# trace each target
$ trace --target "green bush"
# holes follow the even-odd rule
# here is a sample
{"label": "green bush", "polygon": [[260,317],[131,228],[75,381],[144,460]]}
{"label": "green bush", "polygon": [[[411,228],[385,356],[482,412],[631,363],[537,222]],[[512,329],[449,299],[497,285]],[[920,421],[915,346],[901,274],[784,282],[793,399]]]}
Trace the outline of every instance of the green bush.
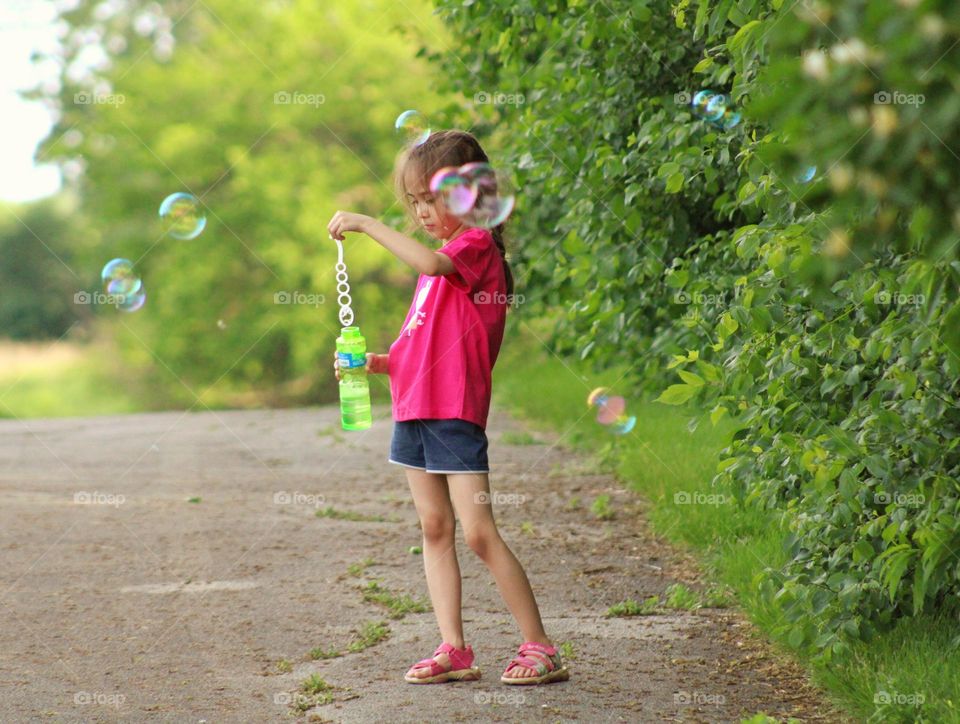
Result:
{"label": "green bush", "polygon": [[[441,14],[462,38],[454,53],[433,53],[454,88],[475,102],[460,120],[490,134],[523,191],[511,232],[525,314],[562,313],[550,342],[554,351],[592,360],[599,370],[628,361],[634,367],[621,386],[659,396],[661,402],[705,406],[713,423],[728,414],[742,427],[718,463],[716,482],[737,491],[738,504],[779,510],[789,531],[787,567],[764,572],[757,587],[789,614],[783,639],[827,659],[846,650],[848,637],[865,639],[897,617],[937,608],[958,593],[960,423],[954,389],[960,366],[957,245],[960,104],[952,87],[959,55],[948,52],[960,35],[960,10],[947,3],[698,1],[538,1],[467,3],[437,0]],[[701,88],[726,93],[745,118],[727,130],[692,115],[689,100]],[[899,99],[924,95],[922,106],[900,106]],[[810,164],[818,171],[809,184],[797,177]],[[874,93],[904,94],[891,104]]]}

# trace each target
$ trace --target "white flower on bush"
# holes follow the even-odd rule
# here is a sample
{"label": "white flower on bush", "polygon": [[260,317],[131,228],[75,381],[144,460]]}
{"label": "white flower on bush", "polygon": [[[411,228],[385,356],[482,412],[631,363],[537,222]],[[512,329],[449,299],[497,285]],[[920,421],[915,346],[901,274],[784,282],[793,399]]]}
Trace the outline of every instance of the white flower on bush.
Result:
{"label": "white flower on bush", "polygon": [[822,81],[826,80],[829,76],[828,60],[826,54],[820,50],[811,50],[803,54],[803,70],[805,74],[811,77]]}
{"label": "white flower on bush", "polygon": [[870,54],[866,45],[858,38],[854,37],[844,42],[842,41],[832,46],[830,52],[831,58],[841,65],[850,64],[854,62],[865,64],[868,62]]}

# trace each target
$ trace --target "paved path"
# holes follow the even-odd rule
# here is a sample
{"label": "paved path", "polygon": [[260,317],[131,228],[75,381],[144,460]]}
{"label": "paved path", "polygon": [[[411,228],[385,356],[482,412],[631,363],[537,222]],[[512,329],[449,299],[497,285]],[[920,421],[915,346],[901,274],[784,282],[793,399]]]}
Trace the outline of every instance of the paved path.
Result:
{"label": "paved path", "polygon": [[[495,408],[489,426],[497,518],[504,536],[528,570],[551,637],[572,646],[571,681],[537,688],[503,687],[498,675],[521,641],[485,567],[462,543],[457,547],[464,576],[465,626],[485,677],[479,682],[414,688],[401,679],[408,665],[432,652],[439,639],[431,611],[393,618],[377,603],[364,601],[362,587],[373,581],[390,592],[427,598],[421,558],[407,550],[421,541],[403,470],[386,462],[391,430],[388,408],[377,408],[375,426],[361,434],[341,431],[335,406],[295,410],[148,414],[83,419],[0,421],[0,577],[0,721],[254,722],[289,721],[300,703],[304,721],[731,721],[759,711],[820,721],[819,698],[794,667],[777,662],[736,612],[716,609],[608,619],[602,615],[610,605],[627,598],[641,600],[680,580],[698,587],[695,567],[649,534],[632,496],[541,433],[533,435],[541,444],[510,445],[525,428]],[[387,624],[390,636],[367,650],[314,661],[311,649],[345,650],[366,621]],[[312,707],[297,688],[314,673],[333,686],[331,703]],[[603,523],[590,514],[589,503],[600,493],[610,494],[617,517]],[[317,517],[317,506],[384,519],[369,521]],[[347,568],[369,557],[373,562],[353,576]],[[578,509],[567,506],[574,495],[585,501]]]}

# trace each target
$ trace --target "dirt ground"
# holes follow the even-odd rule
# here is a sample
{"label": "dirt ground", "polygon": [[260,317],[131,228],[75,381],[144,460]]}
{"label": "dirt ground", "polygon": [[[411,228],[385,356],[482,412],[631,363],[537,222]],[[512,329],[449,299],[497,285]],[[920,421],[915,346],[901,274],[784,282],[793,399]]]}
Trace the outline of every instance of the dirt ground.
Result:
{"label": "dirt ground", "polygon": [[[430,655],[440,640],[432,612],[396,614],[363,596],[371,581],[389,592],[427,599],[422,557],[408,550],[421,541],[403,470],[386,462],[392,426],[388,408],[376,408],[374,427],[364,432],[342,432],[335,406],[296,410],[149,414],[81,419],[0,421],[0,545],[3,549],[0,643],[0,721],[234,722],[305,721],[735,721],[758,712],[810,721],[838,721],[797,668],[775,656],[738,612],[730,609],[669,610],[653,615],[605,618],[607,607],[628,598],[642,600],[681,580],[698,589],[696,566],[649,533],[633,496],[541,432],[522,445],[524,426],[494,407],[488,427],[496,515],[504,537],[527,569],[552,639],[569,643],[571,680],[542,687],[507,687],[498,675],[522,641],[484,565],[460,542],[465,628],[484,676],[479,682],[413,687],[401,678],[412,662]],[[315,660],[310,651],[346,651],[366,622],[385,622],[390,635],[364,650]],[[320,706],[299,688],[314,673],[332,687]],[[599,522],[588,505],[600,493],[610,494],[616,518]],[[329,507],[371,520],[316,516]]]}

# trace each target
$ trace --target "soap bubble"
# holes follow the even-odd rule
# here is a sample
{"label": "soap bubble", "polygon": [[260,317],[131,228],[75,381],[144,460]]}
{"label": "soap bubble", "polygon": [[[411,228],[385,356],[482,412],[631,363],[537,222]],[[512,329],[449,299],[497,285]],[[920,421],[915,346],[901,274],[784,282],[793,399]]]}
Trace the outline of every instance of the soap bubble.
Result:
{"label": "soap bubble", "polygon": [[141,279],[136,273],[132,262],[127,259],[117,258],[108,262],[101,271],[101,279],[105,286],[107,294],[114,298],[117,309],[126,312],[135,312],[142,308],[146,300],[146,293]]}
{"label": "soap bubble", "polygon": [[813,179],[817,171],[817,167],[814,165],[810,165],[800,170],[795,176],[795,182],[803,184],[808,183]]}
{"label": "soap bubble", "polygon": [[142,288],[142,280],[138,277],[134,276],[132,277],[118,277],[110,279],[106,286],[107,294],[111,295],[126,296],[137,293]]}
{"label": "soap bubble", "polygon": [[417,146],[425,142],[430,135],[431,131],[424,115],[415,110],[407,110],[400,114],[395,121],[395,129],[405,140],[409,144]]}
{"label": "soap bubble", "polygon": [[724,129],[729,129],[738,125],[742,118],[741,113],[735,109],[729,97],[722,93],[717,93],[708,89],[698,91],[693,97],[691,103],[694,114]]}
{"label": "soap bubble", "polygon": [[175,238],[186,240],[194,239],[204,230],[206,223],[206,217],[199,200],[191,194],[179,192],[167,196],[160,205],[159,214],[166,226],[168,233]]}
{"label": "soap bubble", "polygon": [[714,122],[718,121],[722,119],[727,109],[727,98],[722,94],[714,94],[707,102],[704,111],[704,117],[708,120]]}
{"label": "soap bubble", "polygon": [[701,90],[696,93],[691,100],[691,104],[694,110],[694,114],[701,116],[705,115],[707,105],[715,94],[710,90]]}
{"label": "soap bubble", "polygon": [[134,293],[126,296],[123,301],[119,302],[117,306],[118,309],[125,312],[136,312],[144,306],[146,299],[146,290],[141,287],[136,293]]}
{"label": "soap bubble", "polygon": [[488,163],[469,163],[459,168],[458,174],[469,182],[476,191],[476,201],[468,212],[459,215],[464,222],[472,226],[484,228],[493,228],[504,222],[513,211],[516,199],[512,186],[506,174],[498,174]]}
{"label": "soap bubble", "polygon": [[122,258],[116,258],[106,263],[101,272],[101,279],[104,284],[109,284],[112,280],[124,278],[136,278],[133,267],[133,262]]}
{"label": "soap bubble", "polygon": [[587,401],[588,406],[594,406],[598,407],[597,422],[608,427],[614,434],[625,434],[631,431],[636,423],[636,416],[626,416],[625,410],[626,404],[623,397],[610,395],[608,389],[604,387],[595,388],[588,396]]}
{"label": "soap bubble", "polygon": [[439,195],[447,208],[451,213],[458,216],[468,213],[473,207],[477,199],[478,190],[476,186],[459,173],[455,167],[447,167],[441,169],[434,174],[430,182],[430,191],[435,195]]}

